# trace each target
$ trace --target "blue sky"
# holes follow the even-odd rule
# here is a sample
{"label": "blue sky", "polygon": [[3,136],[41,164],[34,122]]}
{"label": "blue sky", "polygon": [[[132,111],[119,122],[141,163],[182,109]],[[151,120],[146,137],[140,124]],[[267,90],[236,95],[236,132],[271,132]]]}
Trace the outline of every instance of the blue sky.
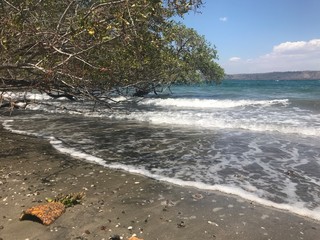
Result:
{"label": "blue sky", "polygon": [[320,70],[320,0],[206,0],[204,5],[200,10],[202,14],[189,13],[182,21],[186,26],[196,29],[200,35],[204,35],[208,42],[216,46],[219,56],[219,64],[225,69],[226,73],[232,74],[237,73],[253,73],[279,71]]}

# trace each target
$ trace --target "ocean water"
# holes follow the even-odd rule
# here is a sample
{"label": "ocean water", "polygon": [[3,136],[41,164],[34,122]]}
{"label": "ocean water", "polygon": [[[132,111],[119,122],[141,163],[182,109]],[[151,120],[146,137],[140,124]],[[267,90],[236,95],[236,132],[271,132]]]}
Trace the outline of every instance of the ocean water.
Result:
{"label": "ocean water", "polygon": [[[196,187],[205,190],[215,190],[239,196],[246,199],[315,219],[320,220],[320,80],[318,81],[224,81],[222,85],[175,86],[171,88],[172,94],[168,92],[158,96],[151,95],[147,98],[137,98],[124,102],[124,97],[116,97],[117,104],[112,109],[102,106],[96,106],[93,112],[94,103],[78,102],[74,103],[62,100],[56,100],[37,94],[27,96],[35,100],[34,104],[29,105],[27,110],[10,118],[1,117],[4,127],[12,131],[46,138],[59,151],[90,162],[112,168],[116,168],[184,186]],[[39,98],[46,104],[38,104]]]}

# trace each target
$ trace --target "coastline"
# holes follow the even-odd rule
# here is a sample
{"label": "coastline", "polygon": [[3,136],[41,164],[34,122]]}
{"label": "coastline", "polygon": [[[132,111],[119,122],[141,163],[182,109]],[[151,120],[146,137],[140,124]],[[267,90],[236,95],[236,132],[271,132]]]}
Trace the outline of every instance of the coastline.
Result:
{"label": "coastline", "polygon": [[[0,199],[0,239],[106,239],[115,234],[127,239],[135,234],[140,238],[145,240],[154,239],[168,240],[191,239],[235,239],[239,240],[262,239],[294,239],[317,240],[320,235],[320,222],[283,211],[267,207],[233,196],[221,193],[177,186],[141,176],[107,168],[78,160],[58,152],[45,140],[34,137],[15,134],[5,130],[0,126],[0,184],[1,188]],[[87,195],[81,204],[67,209],[64,214],[48,227],[35,222],[18,220],[22,211],[28,208],[45,202],[46,197],[53,197],[61,192],[65,194],[84,191]]]}

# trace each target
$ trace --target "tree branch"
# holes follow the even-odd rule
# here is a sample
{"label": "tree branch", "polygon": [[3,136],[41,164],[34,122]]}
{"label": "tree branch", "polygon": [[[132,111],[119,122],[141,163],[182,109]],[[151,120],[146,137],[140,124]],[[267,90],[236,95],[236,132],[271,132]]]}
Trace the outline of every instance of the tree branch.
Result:
{"label": "tree branch", "polygon": [[2,0],[9,5],[9,6],[13,8],[17,11],[20,12],[20,10],[12,4],[6,0]]}
{"label": "tree branch", "polygon": [[74,0],[70,2],[68,6],[67,6],[65,10],[61,16],[58,23],[56,27],[56,31],[58,32],[63,19],[64,19],[65,16],[71,6],[75,1]]}

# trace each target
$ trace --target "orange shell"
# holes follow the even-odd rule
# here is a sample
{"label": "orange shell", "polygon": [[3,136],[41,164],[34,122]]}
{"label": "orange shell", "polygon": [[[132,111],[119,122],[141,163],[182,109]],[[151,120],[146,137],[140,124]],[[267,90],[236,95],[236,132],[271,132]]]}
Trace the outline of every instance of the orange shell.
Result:
{"label": "orange shell", "polygon": [[128,240],[144,240],[139,238],[138,238],[135,236],[130,237]]}
{"label": "orange shell", "polygon": [[49,225],[52,223],[65,212],[65,205],[59,202],[51,202],[49,203],[32,207],[24,211],[20,218],[20,220],[30,220],[39,222],[45,225]]}

